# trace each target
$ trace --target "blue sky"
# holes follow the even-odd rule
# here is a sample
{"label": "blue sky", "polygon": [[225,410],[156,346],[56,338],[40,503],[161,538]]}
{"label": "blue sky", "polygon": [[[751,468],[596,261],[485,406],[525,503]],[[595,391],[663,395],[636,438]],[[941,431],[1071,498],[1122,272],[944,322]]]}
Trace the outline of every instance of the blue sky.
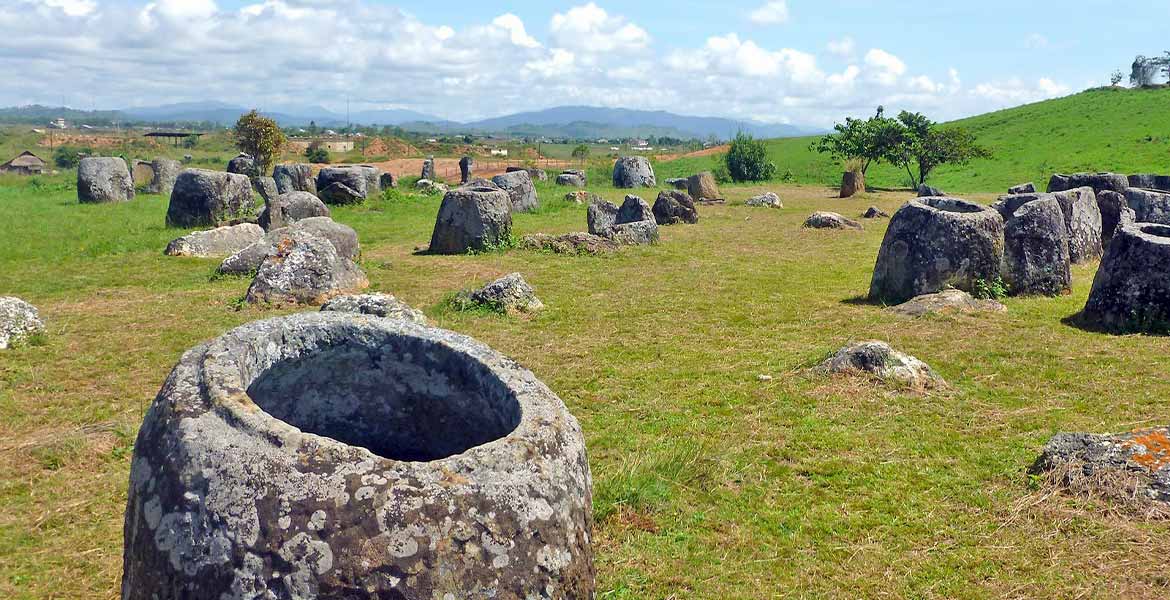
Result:
{"label": "blue sky", "polygon": [[536,2],[444,2],[403,0],[15,0],[25,9],[0,16],[0,67],[9,72],[38,72],[42,77],[0,90],[0,103],[43,102],[85,104],[112,107],[210,99],[262,106],[323,105],[337,110],[347,96],[377,100],[356,108],[407,108],[459,121],[567,104],[601,105],[823,126],[848,115],[866,114],[877,104],[925,111],[938,118],[953,118],[1075,92],[1105,82],[1114,69],[1125,69],[1135,54],[1161,53],[1164,24],[1170,20],[1170,0],[1042,2],[911,0],[730,0],[723,2]]}

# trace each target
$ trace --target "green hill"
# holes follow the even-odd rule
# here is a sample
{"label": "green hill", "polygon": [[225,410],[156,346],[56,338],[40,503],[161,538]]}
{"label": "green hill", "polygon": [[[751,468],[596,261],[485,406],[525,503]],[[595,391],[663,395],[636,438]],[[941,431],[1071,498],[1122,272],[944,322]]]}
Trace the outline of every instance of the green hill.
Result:
{"label": "green hill", "polygon": [[[967,192],[998,192],[1022,182],[1033,181],[1042,188],[1053,172],[1105,171],[1170,173],[1170,89],[1131,90],[1106,88],[1087,91],[1076,95],[981,115],[954,122],[972,130],[993,153],[993,159],[975,161],[965,166],[940,168],[929,183],[945,190]],[[788,172],[797,183],[839,185],[841,166],[829,158],[808,150],[814,137],[767,140],[769,153],[782,175]],[[722,157],[682,158],[660,166],[660,177],[674,177],[710,168]],[[868,185],[885,188],[906,187],[906,174],[886,164],[870,168]]]}

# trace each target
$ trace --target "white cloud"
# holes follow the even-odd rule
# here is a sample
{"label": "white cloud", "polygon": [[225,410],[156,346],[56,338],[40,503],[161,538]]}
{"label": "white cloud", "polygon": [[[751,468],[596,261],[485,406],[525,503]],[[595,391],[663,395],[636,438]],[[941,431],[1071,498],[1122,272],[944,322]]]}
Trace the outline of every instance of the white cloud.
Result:
{"label": "white cloud", "polygon": [[535,48],[541,45],[537,40],[528,34],[521,19],[515,15],[508,13],[498,17],[492,21],[493,25],[506,30],[509,32],[512,43],[519,46],[530,48]]}
{"label": "white cloud", "polygon": [[827,44],[827,49],[830,54],[840,58],[847,59],[852,58],[856,51],[856,44],[853,38],[847,36],[838,40],[832,40]]}
{"label": "white cloud", "polygon": [[790,18],[790,13],[786,0],[772,0],[752,11],[748,18],[754,23],[758,25],[779,25],[787,23]]}
{"label": "white cloud", "polygon": [[645,30],[620,16],[610,16],[605,10],[591,2],[585,5],[572,8],[563,14],[559,13],[553,16],[550,25],[551,38],[556,46],[584,52],[599,53],[640,50],[646,48],[650,42],[650,36]]}
{"label": "white cloud", "polygon": [[880,49],[870,49],[865,56],[864,61],[869,69],[869,75],[876,81],[885,86],[894,86],[900,77],[906,73],[907,67],[903,61],[896,56]]}
{"label": "white cloud", "polygon": [[92,0],[32,0],[24,3],[35,4],[43,3],[47,7],[60,10],[70,17],[83,17],[94,13],[98,7],[96,1]]}

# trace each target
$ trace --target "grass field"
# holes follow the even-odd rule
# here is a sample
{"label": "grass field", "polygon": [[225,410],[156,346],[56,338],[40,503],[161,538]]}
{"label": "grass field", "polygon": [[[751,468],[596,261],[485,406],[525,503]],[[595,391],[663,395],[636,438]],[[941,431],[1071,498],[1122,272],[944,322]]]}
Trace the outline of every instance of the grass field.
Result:
{"label": "grass field", "polygon": [[[359,232],[371,285],[423,309],[443,327],[472,335],[526,365],[555,390],[584,425],[594,480],[599,598],[1159,598],[1170,594],[1170,523],[1134,519],[1092,502],[1056,493],[1029,478],[1024,471],[1048,436],[1062,430],[1113,431],[1164,423],[1170,387],[1170,337],[1114,337],[1084,332],[1061,323],[1083,306],[1096,264],[1076,267],[1073,294],[1056,299],[1009,299],[1007,314],[903,321],[856,299],[865,293],[885,222],[871,222],[863,234],[802,230],[803,217],[818,208],[856,216],[872,203],[893,212],[907,196],[889,192],[841,202],[821,187],[780,187],[784,210],[749,209],[740,203],[760,188],[731,187],[728,207],[704,207],[699,225],[664,228],[659,246],[627,249],[615,256],[578,258],[522,251],[453,258],[413,254],[428,241],[439,198],[406,196],[333,212]],[[146,195],[124,205],[80,206],[69,181],[53,180],[0,179],[0,218],[7,224],[0,250],[1,294],[21,296],[39,307],[49,327],[43,342],[0,353],[0,598],[116,598],[120,578],[122,519],[133,440],[144,411],[183,350],[235,326],[278,311],[233,308],[249,282],[237,279],[208,280],[217,261],[164,257],[161,249],[180,232],[162,228],[166,200]],[[809,368],[848,341],[880,338],[928,362],[952,383],[948,390],[923,396],[858,379],[821,377]],[[448,294],[512,271],[522,272],[549,308],[531,320],[457,313],[441,305]],[[564,191],[542,186],[543,211],[515,217],[518,233],[581,231],[585,208],[555,200]],[[613,201],[621,194],[603,186],[592,189]]]}

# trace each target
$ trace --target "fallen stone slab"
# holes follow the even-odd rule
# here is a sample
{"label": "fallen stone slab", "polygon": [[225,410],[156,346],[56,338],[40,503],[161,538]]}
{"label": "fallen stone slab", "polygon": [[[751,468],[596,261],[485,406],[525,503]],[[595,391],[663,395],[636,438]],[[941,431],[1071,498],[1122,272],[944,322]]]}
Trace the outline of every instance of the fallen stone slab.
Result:
{"label": "fallen stone slab", "polygon": [[745,203],[746,206],[753,207],[776,208],[783,208],[783,204],[779,196],[773,192],[766,192],[766,193],[749,198]]}
{"label": "fallen stone slab", "polygon": [[619,246],[616,242],[604,237],[583,232],[575,232],[555,236],[541,233],[528,235],[522,238],[519,245],[522,249],[553,252],[557,254],[578,255],[595,255],[615,252]]}
{"label": "fallen stone slab", "polygon": [[825,211],[818,211],[809,216],[803,225],[805,228],[824,229],[853,230],[863,230],[864,228],[860,223],[837,213]]}
{"label": "fallen stone slab", "polygon": [[169,243],[164,253],[169,256],[206,257],[225,257],[235,254],[260,240],[264,234],[263,228],[256,224],[244,223],[238,225],[221,227],[203,231],[196,231],[178,238]]}
{"label": "fallen stone slab", "polygon": [[979,299],[964,291],[956,289],[948,289],[940,292],[918,296],[904,303],[890,307],[887,310],[898,315],[911,318],[916,318],[931,314],[944,314],[953,313],[962,314],[1007,312],[1007,307],[998,301]]}
{"label": "fallen stone slab", "polygon": [[862,218],[868,219],[889,218],[889,214],[875,206],[870,206],[862,216]]}
{"label": "fallen stone slab", "polygon": [[271,253],[264,258],[246,294],[246,301],[253,304],[303,304],[319,306],[336,296],[351,293],[368,287],[369,283],[363,271],[350,259],[340,255],[332,243],[327,239],[301,229],[289,228],[282,230]]}
{"label": "fallen stone slab", "polygon": [[1115,434],[1061,433],[1054,436],[1046,443],[1040,456],[1029,470],[1034,475],[1046,475],[1055,483],[1075,493],[1113,501],[1140,510],[1155,505],[1165,510],[1170,501],[1170,428],[1160,427]]}
{"label": "fallen stone slab", "polygon": [[253,273],[258,270],[264,260],[276,252],[279,245],[291,231],[303,231],[329,241],[340,256],[350,260],[356,260],[360,255],[361,250],[356,231],[345,225],[334,221],[328,217],[314,217],[298,221],[287,227],[273,230],[263,235],[260,239],[225,259],[217,269],[218,274],[231,275],[244,275]]}
{"label": "fallen stone slab", "polygon": [[321,312],[340,312],[370,315],[378,317],[403,320],[423,325],[428,325],[428,320],[425,314],[389,294],[375,293],[371,294],[360,294],[337,296],[322,305]]}

